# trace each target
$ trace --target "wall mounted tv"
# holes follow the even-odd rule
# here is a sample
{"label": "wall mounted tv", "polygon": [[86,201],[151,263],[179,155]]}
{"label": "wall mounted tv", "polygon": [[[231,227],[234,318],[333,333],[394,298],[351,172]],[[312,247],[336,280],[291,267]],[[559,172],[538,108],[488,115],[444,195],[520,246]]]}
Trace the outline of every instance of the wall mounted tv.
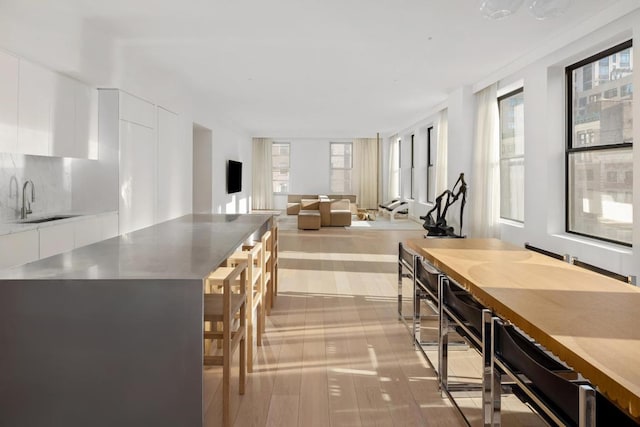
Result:
{"label": "wall mounted tv", "polygon": [[227,194],[236,193],[242,191],[242,162],[234,161],[229,159],[227,169]]}

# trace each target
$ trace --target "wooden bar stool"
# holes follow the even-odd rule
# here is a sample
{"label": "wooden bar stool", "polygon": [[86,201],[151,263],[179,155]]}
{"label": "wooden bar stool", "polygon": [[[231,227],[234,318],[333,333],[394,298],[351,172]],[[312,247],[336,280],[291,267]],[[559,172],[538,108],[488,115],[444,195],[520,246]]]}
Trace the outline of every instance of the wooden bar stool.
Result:
{"label": "wooden bar stool", "polygon": [[[222,355],[209,355],[210,345],[202,358],[204,365],[223,365],[223,426],[231,426],[230,413],[230,385],[231,363],[234,352],[239,346],[240,350],[239,361],[239,394],[245,394],[246,372],[246,315],[247,261],[239,261],[235,267],[219,267],[207,277],[205,287],[211,287],[211,282],[222,280],[223,293],[204,293],[204,321],[222,325],[222,331],[216,330],[207,330],[205,324],[204,340],[222,340]],[[239,279],[238,293],[232,292],[232,283]],[[233,322],[237,313],[239,322]],[[237,323],[235,329],[233,323]]]}
{"label": "wooden bar stool", "polygon": [[257,334],[256,341],[258,346],[262,346],[262,334],[264,330],[264,322],[265,316],[264,312],[263,297],[264,292],[263,285],[262,269],[264,252],[262,244],[259,242],[252,246],[243,246],[242,251],[236,252],[227,259],[227,266],[233,267],[242,262],[246,262],[248,266],[247,269],[248,282],[247,289],[247,319],[248,359],[247,368],[249,373],[253,372],[254,349],[254,325],[256,325]]}
{"label": "wooden bar stool", "polygon": [[271,308],[273,305],[274,292],[273,279],[273,268],[272,245],[273,243],[271,230],[264,232],[261,238],[261,242],[264,249],[263,254],[263,265],[264,287],[266,294],[265,302],[266,310],[266,314],[270,316]]}
{"label": "wooden bar stool", "polygon": [[276,297],[278,293],[278,264],[279,258],[278,253],[279,247],[279,234],[277,222],[275,218],[272,218],[272,227],[271,231],[272,235],[272,246],[271,253],[272,263],[271,261],[272,267],[273,297],[271,300],[271,306],[272,308]]}

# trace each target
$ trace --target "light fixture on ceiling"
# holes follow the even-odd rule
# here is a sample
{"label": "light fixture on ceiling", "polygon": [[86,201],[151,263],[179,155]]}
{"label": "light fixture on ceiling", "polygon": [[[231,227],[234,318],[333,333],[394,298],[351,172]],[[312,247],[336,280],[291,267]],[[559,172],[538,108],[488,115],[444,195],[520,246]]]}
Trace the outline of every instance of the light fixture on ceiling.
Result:
{"label": "light fixture on ceiling", "polygon": [[[542,20],[558,16],[565,13],[574,0],[526,0],[527,7],[530,14],[538,20]],[[480,11],[484,17],[495,20],[503,19],[517,12],[525,0],[480,0]]]}

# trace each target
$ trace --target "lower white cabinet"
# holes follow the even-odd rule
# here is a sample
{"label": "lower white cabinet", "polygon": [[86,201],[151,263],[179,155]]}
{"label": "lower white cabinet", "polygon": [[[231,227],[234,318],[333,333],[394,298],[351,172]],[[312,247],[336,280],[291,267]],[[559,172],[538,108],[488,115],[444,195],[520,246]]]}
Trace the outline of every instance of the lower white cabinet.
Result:
{"label": "lower white cabinet", "polygon": [[38,230],[32,230],[8,234],[0,237],[0,252],[3,256],[0,256],[0,268],[6,268],[34,261],[39,259],[39,237]]}
{"label": "lower white cabinet", "polygon": [[59,224],[48,224],[32,230],[7,234],[0,236],[0,268],[7,268],[27,263],[58,254],[107,239],[118,236],[118,212],[94,216],[82,217]]}
{"label": "lower white cabinet", "polygon": [[75,226],[74,230],[75,242],[74,248],[76,248],[88,245],[102,240],[102,217],[93,217],[90,218],[73,222]]}
{"label": "lower white cabinet", "polygon": [[119,222],[118,213],[111,213],[113,214],[108,214],[101,217],[102,227],[102,240],[107,239],[115,237],[119,235]]}
{"label": "lower white cabinet", "polygon": [[39,255],[41,259],[74,249],[75,245],[75,222],[68,222],[62,224],[43,227],[38,229],[40,236],[40,248]]}

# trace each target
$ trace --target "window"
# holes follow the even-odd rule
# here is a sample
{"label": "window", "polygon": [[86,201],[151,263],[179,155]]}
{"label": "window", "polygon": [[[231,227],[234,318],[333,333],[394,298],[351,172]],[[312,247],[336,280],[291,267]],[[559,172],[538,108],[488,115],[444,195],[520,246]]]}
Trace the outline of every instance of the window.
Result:
{"label": "window", "polygon": [[427,157],[426,161],[427,169],[427,193],[426,197],[427,201],[433,203],[435,196],[435,167],[433,163],[435,159],[434,152],[435,141],[433,141],[433,131],[434,127],[432,126],[427,129]]}
{"label": "window", "polygon": [[521,88],[498,98],[500,123],[500,214],[501,218],[524,222],[524,92]]}
{"label": "window", "polygon": [[[632,182],[633,166],[632,151],[633,137],[632,42],[628,41],[570,66],[566,70],[568,93],[568,137],[566,153],[566,228],[568,232],[631,246],[632,240]],[[593,87],[586,87],[581,79],[587,69],[594,69],[598,63],[600,67],[599,80],[594,82]],[[580,105],[580,98],[590,98],[597,93],[605,93],[602,98],[598,97],[584,107]],[[603,74],[605,64],[614,64],[608,77]],[[620,58],[619,67],[615,67],[616,57]]]}
{"label": "window", "polygon": [[411,164],[410,189],[410,198],[415,200],[415,161],[414,154],[415,156],[414,134],[411,134],[411,147],[410,145],[411,153],[410,152],[411,160]]}
{"label": "window", "polygon": [[344,194],[348,194],[352,193],[351,185],[352,173],[352,143],[346,143],[330,142],[330,165],[331,169],[330,174],[330,187],[332,193]]}
{"label": "window", "polygon": [[272,171],[273,193],[288,193],[290,190],[290,143],[284,143],[274,142],[272,145]]}

